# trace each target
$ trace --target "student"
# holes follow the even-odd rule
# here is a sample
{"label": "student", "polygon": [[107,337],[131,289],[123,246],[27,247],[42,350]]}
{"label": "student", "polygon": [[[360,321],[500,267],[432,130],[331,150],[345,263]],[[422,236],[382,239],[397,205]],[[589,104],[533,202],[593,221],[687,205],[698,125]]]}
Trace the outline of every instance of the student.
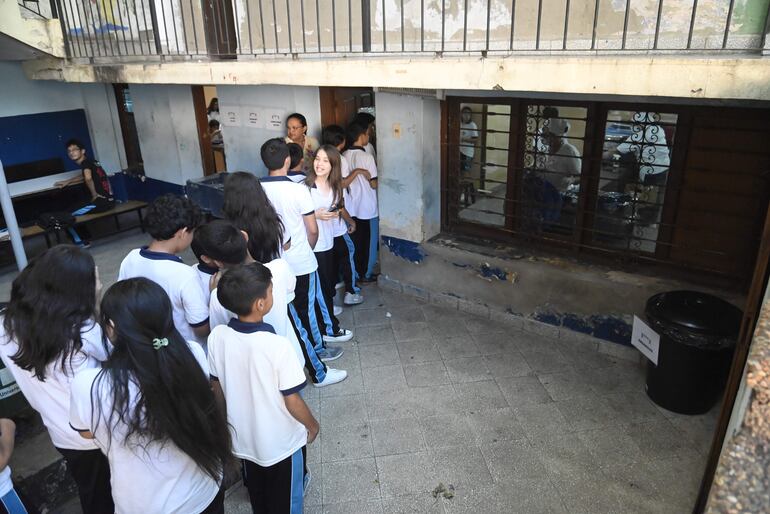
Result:
{"label": "student", "polygon": [[356,270],[362,283],[375,282],[374,269],[377,259],[377,247],[379,236],[377,191],[377,167],[374,158],[363,149],[368,142],[368,135],[367,128],[356,122],[349,124],[347,131],[347,140],[349,147],[344,153],[352,169],[361,168],[368,172],[368,179],[362,174],[350,183],[350,196],[349,209],[356,223],[356,230],[353,234],[353,239],[356,251],[355,256]]}
{"label": "student", "polygon": [[[86,211],[86,206],[80,205],[73,209],[73,213],[96,213],[108,211],[113,208],[115,203],[109,177],[98,161],[87,157],[84,144],[76,139],[69,139],[65,145],[69,158],[81,167],[81,175],[55,183],[54,186],[62,188],[71,185],[84,183],[88,191],[89,204],[94,206]],[[80,234],[73,228],[69,228],[68,232],[76,245],[89,248],[91,235],[86,226],[80,226]]]}
{"label": "student", "polygon": [[14,488],[11,473],[11,469],[8,465],[14,448],[16,424],[10,419],[6,418],[0,418],[0,514],[26,514],[29,512]]}
{"label": "student", "polygon": [[286,143],[296,143],[302,148],[304,153],[303,162],[303,172],[309,170],[312,166],[316,151],[319,145],[317,140],[307,134],[307,121],[303,114],[297,113],[292,113],[287,118],[286,122],[287,132]]}
{"label": "student", "polygon": [[174,325],[172,306],[168,296],[159,285],[145,278],[134,278],[118,282],[108,289],[101,304],[101,324],[114,348],[102,369],[89,369],[78,374],[72,383],[69,423],[86,440],[94,440],[107,457],[112,475],[112,488],[116,513],[224,513],[223,471],[231,455],[231,441],[224,414],[218,406],[210,386],[208,364],[202,348],[196,342],[186,341]]}
{"label": "student", "polygon": [[148,246],[132,250],[121,263],[118,280],[123,280],[136,277],[145,277],[159,284],[166,292],[171,299],[175,324],[185,340],[196,340],[203,342],[210,332],[208,322],[208,300],[201,289],[200,280],[192,268],[184,264],[181,258],[177,255],[189,247],[193,238],[193,232],[201,220],[200,209],[187,198],[170,194],[166,194],[155,199],[148,208],[145,218],[146,229],[153,239]]}
{"label": "student", "polygon": [[367,112],[359,112],[354,117],[353,122],[357,123],[366,128],[369,140],[364,147],[365,151],[376,160],[377,155],[374,146],[372,142],[375,138],[375,116]]}
{"label": "student", "polygon": [[71,430],[68,421],[70,402],[70,385],[76,373],[85,369],[96,367],[107,358],[107,350],[102,340],[102,332],[95,319],[98,278],[93,258],[87,251],[68,245],[60,245],[52,248],[30,261],[27,267],[13,281],[10,300],[3,320],[0,341],[0,356],[31,406],[40,414],[54,446],[63,457],[78,489],[81,506],[84,514],[98,514],[115,511],[110,490],[110,472],[107,460],[93,441],[84,440]]}
{"label": "student", "polygon": [[[317,151],[313,170],[309,172],[305,184],[309,188],[313,199],[319,232],[319,237],[314,250],[318,266],[318,272],[321,289],[331,324],[331,334],[351,332],[340,328],[338,319],[333,313],[333,301],[337,279],[337,268],[335,268],[334,247],[335,233],[340,232],[340,225],[344,226],[343,233],[348,231],[342,218],[343,214],[354,225],[353,221],[344,210],[344,202],[342,190],[341,161],[341,156],[338,150],[330,145],[324,145]],[[317,308],[319,318],[321,309]]]}
{"label": "student", "polygon": [[[289,285],[287,281],[288,316],[296,338],[299,342],[306,368],[314,385],[320,387],[343,381],[348,375],[345,371],[326,367],[321,358],[324,354],[318,355],[308,313],[309,276],[303,277],[304,289],[300,290],[301,283],[288,259],[290,248],[296,250],[295,243],[288,234],[284,235],[284,225],[269,199],[259,180],[252,174],[244,172],[236,172],[227,177],[225,183],[223,213],[237,227],[248,235],[247,249],[252,259],[267,264],[279,261],[286,263],[289,271],[293,277],[293,297],[288,295]],[[309,250],[303,224],[298,231],[296,245],[304,245]],[[303,186],[286,181],[292,191],[307,192]],[[278,285],[281,281],[279,272],[275,278]],[[279,285],[275,294],[280,297],[281,286]],[[284,254],[285,259],[281,259],[281,250],[287,250]],[[304,315],[299,317],[297,305]],[[311,251],[312,264],[317,266]],[[284,266],[276,262],[276,266]]]}
{"label": "student", "polygon": [[216,242],[208,224],[204,224],[196,229],[193,234],[193,238],[190,247],[193,253],[199,262],[190,266],[196,273],[199,285],[206,299],[210,297],[212,288],[212,284],[219,269],[215,261],[210,255],[214,251],[216,251]]}
{"label": "student", "polygon": [[[337,332],[329,330],[331,326],[330,314],[326,307],[317,274],[318,265],[313,250],[318,238],[318,229],[313,201],[308,189],[302,185],[292,183],[286,175],[290,161],[287,145],[279,139],[270,139],[262,146],[261,153],[264,162],[271,175],[260,180],[271,203],[279,215],[291,238],[291,246],[284,254],[297,278],[297,284],[293,310],[296,311],[297,321],[314,337],[316,353],[327,362],[342,356],[341,348],[324,346],[329,342],[344,342],[352,339],[352,333],[348,330]],[[319,304],[323,316],[320,320],[316,314],[316,304]]]}
{"label": "student", "polygon": [[210,140],[212,145],[223,145],[223,137],[220,122],[215,119],[211,119],[208,123],[209,131],[208,129]]}
{"label": "student", "polygon": [[[346,291],[343,301],[344,305],[354,305],[363,303],[364,299],[357,284],[358,275],[355,268],[355,248],[350,234],[355,233],[356,225],[353,218],[357,214],[350,212],[349,204],[355,203],[350,199],[350,184],[359,176],[363,176],[364,180],[368,181],[369,174],[366,170],[359,168],[352,170],[345,156],[340,153],[340,159],[343,193],[345,206],[343,217],[345,223],[336,223],[334,231],[334,251],[335,269],[341,271]],[[339,152],[343,151],[346,145],[345,130],[336,124],[325,127],[322,134],[324,144],[334,146]]]}
{"label": "student", "polygon": [[304,155],[302,147],[295,143],[288,143],[290,158],[290,166],[287,175],[293,182],[300,183],[304,181],[306,177],[306,173],[303,169],[304,165]]}
{"label": "student", "polygon": [[306,471],[306,444],[314,442],[320,426],[299,393],[306,385],[305,377],[288,340],[274,333],[273,327],[263,321],[264,315],[271,310],[273,301],[270,270],[258,262],[233,268],[223,275],[218,288],[218,298],[224,307],[237,314],[238,318],[215,328],[209,339],[209,363],[214,393],[223,405],[232,434],[234,455],[242,459],[243,478],[254,513],[286,514],[301,513],[303,509],[303,495],[310,478]]}
{"label": "student", "polygon": [[[265,316],[265,321],[275,328],[277,334],[287,338],[292,344],[301,365],[305,366],[305,358],[288,316],[288,304],[293,297],[296,280],[287,262],[283,259],[277,258],[263,264],[270,269],[273,277],[274,307]],[[247,248],[248,233],[238,229],[232,222],[225,220],[214,220],[196,230],[196,237],[199,231],[206,230],[212,243],[208,256],[223,273],[229,269],[241,264],[255,262],[249,255]],[[223,307],[217,297],[216,287],[212,292],[209,304],[210,313],[209,317],[212,330],[217,326],[226,324],[236,315]],[[272,244],[277,251],[280,239],[276,238]]]}

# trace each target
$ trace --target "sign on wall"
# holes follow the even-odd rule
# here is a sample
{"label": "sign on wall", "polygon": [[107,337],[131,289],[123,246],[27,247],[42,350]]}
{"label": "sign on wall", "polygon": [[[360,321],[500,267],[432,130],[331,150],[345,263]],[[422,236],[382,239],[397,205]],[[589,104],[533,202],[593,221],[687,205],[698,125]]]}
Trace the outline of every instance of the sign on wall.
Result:
{"label": "sign on wall", "polygon": [[244,123],[246,127],[255,128],[265,128],[265,124],[264,117],[265,119],[264,109],[260,107],[256,106],[246,106],[244,108],[243,115]]}
{"label": "sign on wall", "polygon": [[656,365],[658,364],[660,335],[656,332],[639,318],[634,315],[631,344],[637,348],[642,354]]}
{"label": "sign on wall", "polygon": [[220,106],[220,121],[222,125],[230,127],[238,127],[242,125],[241,120],[241,108],[236,106]]}
{"label": "sign on wall", "polygon": [[266,129],[274,131],[284,131],[284,119],[286,115],[285,110],[279,109],[273,109],[269,108],[265,110],[265,115]]}

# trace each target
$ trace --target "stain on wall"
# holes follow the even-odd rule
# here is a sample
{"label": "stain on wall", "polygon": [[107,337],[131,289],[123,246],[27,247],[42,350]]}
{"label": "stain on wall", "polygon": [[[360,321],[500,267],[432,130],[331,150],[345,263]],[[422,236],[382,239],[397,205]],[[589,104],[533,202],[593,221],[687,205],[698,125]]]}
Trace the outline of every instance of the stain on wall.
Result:
{"label": "stain on wall", "polygon": [[631,321],[619,316],[597,314],[586,316],[569,313],[545,312],[535,312],[531,317],[538,321],[552,325],[567,328],[574,331],[594,336],[594,337],[628,346],[631,345],[632,326]]}
{"label": "stain on wall", "polygon": [[386,248],[393,254],[403,259],[411,262],[417,264],[421,263],[425,257],[425,254],[419,243],[414,242],[398,238],[387,236],[382,236],[382,241]]}

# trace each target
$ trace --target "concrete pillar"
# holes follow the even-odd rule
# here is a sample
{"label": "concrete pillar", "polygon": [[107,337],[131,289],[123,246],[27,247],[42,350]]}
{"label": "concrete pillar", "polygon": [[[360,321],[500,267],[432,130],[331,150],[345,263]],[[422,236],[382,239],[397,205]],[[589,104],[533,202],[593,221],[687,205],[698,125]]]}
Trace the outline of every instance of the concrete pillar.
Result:
{"label": "concrete pillar", "polygon": [[378,148],[380,228],[381,235],[399,238],[415,242],[422,242],[437,234],[440,228],[440,102],[434,98],[384,93],[376,93],[376,115]]}

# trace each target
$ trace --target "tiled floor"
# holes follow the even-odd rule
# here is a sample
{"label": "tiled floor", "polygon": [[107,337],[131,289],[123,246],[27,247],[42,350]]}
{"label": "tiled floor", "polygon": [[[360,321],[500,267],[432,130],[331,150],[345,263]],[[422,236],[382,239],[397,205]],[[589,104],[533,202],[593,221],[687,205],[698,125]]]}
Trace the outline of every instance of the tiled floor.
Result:
{"label": "tiled floor", "polygon": [[[487,320],[425,304],[410,297],[367,286],[365,304],[345,310],[340,320],[355,332],[355,341],[343,344],[346,354],[333,365],[350,372],[346,382],[322,389],[306,388],[306,400],[320,421],[322,431],[307,453],[313,480],[306,501],[305,513],[526,513],[566,512],[575,513],[682,513],[691,511],[714,424],[715,412],[699,417],[680,416],[658,409],[644,394],[644,375],[642,366],[523,332]],[[96,242],[92,249],[106,287],[114,281],[121,258],[131,249],[145,243],[147,237],[137,232]],[[227,498],[227,513],[250,512],[244,488],[233,487]],[[12,272],[0,276],[1,297],[7,298]],[[450,492],[435,498],[432,492],[441,485]]]}
{"label": "tiled floor", "polygon": [[[568,512],[572,513],[689,512],[695,497],[714,424],[714,412],[700,417],[679,416],[659,409],[644,394],[644,369],[639,365],[518,331],[490,321],[425,304],[407,296],[386,292],[372,286],[365,288],[366,304],[345,310],[342,325],[354,329],[355,341],[344,344],[345,355],[333,365],[348,370],[350,377],[341,384],[322,389],[308,388],[306,398],[321,424],[321,435],[309,448],[309,464],[313,477],[305,508],[306,513],[523,513]],[[244,488],[234,489],[229,496],[227,512],[249,512]],[[434,498],[433,491],[441,484],[453,491],[453,498]]]}

